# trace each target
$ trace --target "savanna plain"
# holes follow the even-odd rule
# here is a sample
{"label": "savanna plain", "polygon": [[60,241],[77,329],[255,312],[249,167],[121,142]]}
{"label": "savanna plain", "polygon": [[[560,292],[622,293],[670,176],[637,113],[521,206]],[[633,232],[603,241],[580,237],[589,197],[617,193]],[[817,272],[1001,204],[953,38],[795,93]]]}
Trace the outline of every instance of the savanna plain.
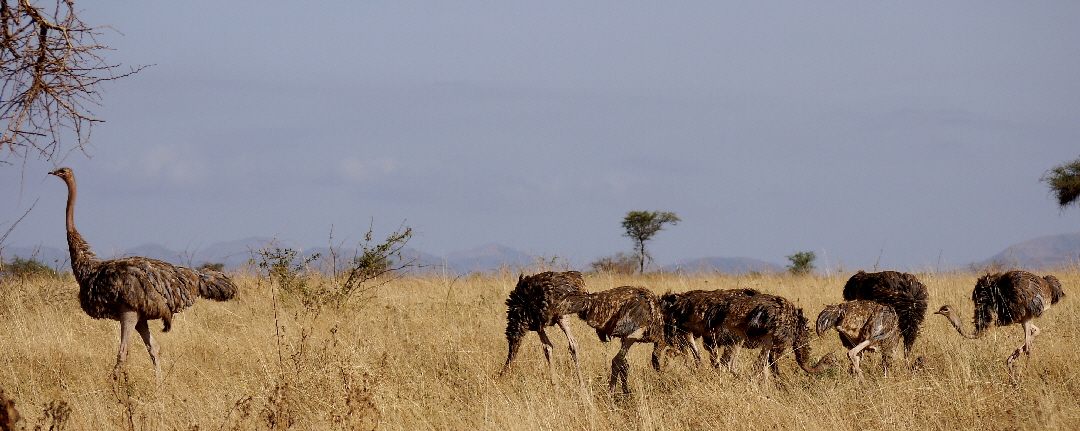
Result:
{"label": "savanna plain", "polygon": [[[68,276],[9,278],[0,281],[0,386],[17,404],[23,429],[245,430],[250,429],[461,429],[550,430],[819,429],[1080,429],[1080,319],[1080,266],[1036,273],[1060,278],[1067,296],[1036,321],[1043,333],[1034,342],[1034,354],[1018,360],[1019,383],[1010,380],[1003,361],[1023,339],[1020,325],[994,328],[980,340],[964,340],[944,318],[931,313],[946,303],[955,306],[966,326],[972,323],[971,291],[982,272],[918,272],[930,292],[929,311],[911,356],[922,356],[922,368],[901,359],[888,377],[881,375],[879,354],[864,354],[865,383],[857,383],[848,372],[848,363],[835,330],[812,340],[814,359],[832,351],[840,360],[837,367],[816,376],[799,370],[790,352],[779,359],[781,377],[765,382],[751,370],[758,352],[745,349],[739,354],[737,375],[676,357],[659,373],[650,367],[651,345],[636,345],[629,354],[631,394],[612,397],[606,391],[611,359],[619,349],[618,342],[601,343],[591,328],[575,318],[571,328],[579,343],[586,388],[579,390],[564,336],[555,326],[548,331],[555,345],[555,383],[550,383],[538,336],[529,333],[513,370],[501,380],[494,379],[506,358],[506,297],[517,281],[517,269],[461,276],[417,274],[394,279],[361,297],[329,303],[282,291],[277,283],[252,271],[231,273],[240,290],[235,299],[221,303],[203,300],[174,318],[173,330],[162,334],[160,320],[150,326],[161,348],[162,378],[157,382],[149,357],[136,338],[125,369],[116,380],[111,376],[119,340],[118,322],[90,319],[79,307],[77,282]],[[693,275],[651,274],[632,276],[585,274],[588,291],[599,291],[622,285],[645,286],[657,293],[705,289],[753,288],[792,299],[812,321],[827,304],[838,303],[849,273],[822,275],[757,274],[738,276],[706,273]],[[334,282],[312,276],[308,286]]]}

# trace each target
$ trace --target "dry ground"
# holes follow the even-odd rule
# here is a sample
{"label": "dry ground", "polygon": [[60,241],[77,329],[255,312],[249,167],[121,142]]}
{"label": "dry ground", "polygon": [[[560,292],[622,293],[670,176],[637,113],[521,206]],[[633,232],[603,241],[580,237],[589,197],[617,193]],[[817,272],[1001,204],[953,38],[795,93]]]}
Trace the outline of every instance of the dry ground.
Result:
{"label": "dry ground", "polygon": [[[1023,381],[1014,387],[1004,370],[1004,359],[1022,339],[1020,326],[996,328],[981,340],[963,340],[941,316],[928,315],[914,353],[925,357],[926,369],[881,377],[876,353],[863,360],[869,382],[858,386],[843,367],[813,377],[797,369],[790,355],[781,359],[782,380],[767,385],[747,374],[755,353],[741,353],[741,376],[675,361],[660,375],[648,367],[649,347],[637,346],[630,352],[632,395],[612,400],[605,392],[610,359],[618,350],[617,343],[600,343],[592,330],[577,320],[573,327],[581,346],[588,393],[579,393],[561,331],[548,332],[556,344],[558,382],[550,386],[537,336],[529,334],[514,372],[501,382],[492,380],[506,356],[504,301],[518,274],[509,272],[461,277],[411,276],[384,285],[373,299],[340,307],[308,308],[296,301],[276,301],[273,287],[264,277],[236,274],[241,293],[231,302],[200,301],[176,318],[171,333],[160,333],[161,322],[150,323],[162,348],[164,379],[158,387],[147,354],[136,344],[121,382],[110,379],[118,343],[119,323],[88,318],[77,305],[77,285],[71,278],[0,281],[0,385],[17,403],[25,429],[231,430],[236,429],[632,429],[667,430],[700,429],[1077,429],[1080,425],[1079,345],[1080,269],[1055,270],[1069,296],[1037,321],[1043,332],[1030,359],[1019,360]],[[812,320],[825,304],[839,302],[847,273],[835,277],[762,275],[736,277],[712,274],[695,276],[585,277],[591,292],[627,284],[647,286],[656,292],[751,287],[793,299]],[[980,273],[918,274],[930,291],[930,312],[947,303],[957,306],[968,325],[973,313],[969,295]],[[814,359],[829,351],[844,357],[835,331],[813,341]]]}

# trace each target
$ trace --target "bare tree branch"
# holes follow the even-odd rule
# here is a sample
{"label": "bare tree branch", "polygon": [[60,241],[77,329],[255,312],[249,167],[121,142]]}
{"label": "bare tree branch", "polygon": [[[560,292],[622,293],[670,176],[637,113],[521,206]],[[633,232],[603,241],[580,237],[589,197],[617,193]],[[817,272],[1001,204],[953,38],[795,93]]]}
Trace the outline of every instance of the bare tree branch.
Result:
{"label": "bare tree branch", "polygon": [[14,222],[0,238],[0,251],[1,253],[6,246],[5,242],[8,236],[12,233],[15,228],[32,210],[35,207],[38,200],[35,200],[33,204],[28,208],[26,212]]}
{"label": "bare tree branch", "polygon": [[110,48],[98,44],[95,39],[99,29],[86,26],[78,17],[72,0],[56,0],[52,7],[39,7],[27,1],[0,0],[0,80],[0,122],[5,127],[0,134],[0,163],[10,164],[12,158],[26,158],[33,155],[53,161],[74,150],[82,150],[89,141],[93,124],[103,121],[94,117],[87,107],[100,104],[99,84],[134,74],[144,67],[131,68],[125,73],[115,73],[119,66],[106,63],[97,53]]}

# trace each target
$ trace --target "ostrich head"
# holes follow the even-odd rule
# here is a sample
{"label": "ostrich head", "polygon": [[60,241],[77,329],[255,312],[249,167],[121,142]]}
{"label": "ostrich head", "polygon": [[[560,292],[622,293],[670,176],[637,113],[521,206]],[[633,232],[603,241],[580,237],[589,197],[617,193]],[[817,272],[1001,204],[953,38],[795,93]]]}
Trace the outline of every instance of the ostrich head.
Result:
{"label": "ostrich head", "polygon": [[73,178],[73,172],[70,168],[66,167],[61,168],[56,170],[48,173],[51,175],[59,176],[61,179],[68,180],[69,178]]}
{"label": "ostrich head", "polygon": [[945,305],[933,314],[939,314],[947,318],[958,332],[958,333],[966,338],[974,339],[979,337],[983,332],[976,330],[975,334],[972,334],[965,331],[959,318],[953,311],[950,305]]}
{"label": "ostrich head", "polygon": [[951,306],[948,305],[944,305],[937,311],[933,314],[939,314],[944,316],[948,318],[948,317],[952,315],[952,311]]}

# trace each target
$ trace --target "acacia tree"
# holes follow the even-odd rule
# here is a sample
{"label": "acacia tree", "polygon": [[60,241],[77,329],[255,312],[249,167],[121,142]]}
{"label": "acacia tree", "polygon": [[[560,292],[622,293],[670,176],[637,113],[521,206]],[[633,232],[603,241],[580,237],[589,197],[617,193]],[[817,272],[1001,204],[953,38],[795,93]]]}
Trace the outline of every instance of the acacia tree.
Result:
{"label": "acacia tree", "polygon": [[663,230],[663,225],[666,224],[676,225],[681,220],[672,212],[629,211],[622,222],[622,226],[625,230],[624,236],[631,238],[634,242],[635,247],[638,253],[639,271],[643,273],[646,259],[653,260],[646,250],[645,243],[650,240],[658,231]]}
{"label": "acacia tree", "polygon": [[118,65],[107,64],[97,53],[108,48],[96,43],[97,28],[87,27],[78,17],[73,0],[58,0],[46,6],[35,5],[29,0],[0,0],[0,121],[4,128],[0,135],[0,164],[10,164],[12,158],[24,158],[34,155],[53,161],[74,150],[81,149],[89,141],[92,125],[103,120],[93,118],[86,105],[99,105],[98,87],[101,83],[135,73],[143,67],[130,69],[126,74],[113,74]]}
{"label": "acacia tree", "polygon": [[795,275],[800,275],[807,274],[815,268],[812,262],[816,259],[816,254],[812,251],[805,252],[798,252],[792,255],[785,256],[792,263],[786,267],[789,271],[789,272]]}
{"label": "acacia tree", "polygon": [[1064,209],[1073,203],[1077,203],[1080,196],[1080,157],[1078,159],[1056,166],[1045,173],[1040,179],[1041,182],[1045,182],[1057,199],[1061,209]]}

